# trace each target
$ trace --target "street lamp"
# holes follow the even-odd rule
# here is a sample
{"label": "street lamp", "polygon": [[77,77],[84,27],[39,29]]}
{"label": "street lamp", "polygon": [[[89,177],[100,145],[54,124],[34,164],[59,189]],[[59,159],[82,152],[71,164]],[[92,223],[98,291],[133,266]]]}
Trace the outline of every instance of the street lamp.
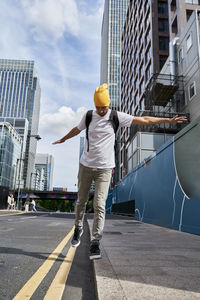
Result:
{"label": "street lamp", "polygon": [[[21,207],[20,203],[21,204],[19,197],[20,193],[20,187],[21,171],[21,161],[25,159],[22,158],[23,153],[24,139],[22,139],[21,149],[19,163],[20,161],[19,166],[18,182],[18,189],[17,204],[17,206],[18,210],[20,205],[20,209]],[[31,137],[29,138],[33,137],[38,141],[42,138],[37,134],[38,135],[28,135],[28,137]]]}

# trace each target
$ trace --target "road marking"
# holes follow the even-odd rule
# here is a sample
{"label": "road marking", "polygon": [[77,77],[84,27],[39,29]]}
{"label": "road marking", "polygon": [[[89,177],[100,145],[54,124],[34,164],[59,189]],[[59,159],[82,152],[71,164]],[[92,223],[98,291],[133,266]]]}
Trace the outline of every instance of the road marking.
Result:
{"label": "road marking", "polygon": [[52,223],[45,225],[48,227],[53,227],[62,225],[63,227],[63,223],[61,222],[52,222]]}
{"label": "road marking", "polygon": [[17,215],[24,214],[24,212],[18,212],[14,213],[8,213],[0,214],[0,216],[6,216]]}
{"label": "road marking", "polygon": [[71,246],[66,256],[57,273],[44,298],[42,299],[45,300],[50,300],[54,299],[58,300],[62,299],[62,297],[66,284],[66,283],[74,257],[76,251],[76,247],[73,247]]}
{"label": "road marking", "polygon": [[13,299],[14,300],[25,300],[30,299],[33,294],[38,287],[39,285],[48,273],[51,268],[61,252],[73,234],[74,230],[74,225],[71,230],[56,248],[49,256],[46,260],[42,265],[33,275],[27,282]]}
{"label": "road marking", "polygon": [[20,218],[21,220],[26,219],[30,219],[37,218],[37,216],[29,216],[31,217],[28,216],[26,217],[22,217]]}
{"label": "road marking", "polygon": [[13,228],[7,228],[3,229],[0,229],[0,232],[11,231],[15,229]]}

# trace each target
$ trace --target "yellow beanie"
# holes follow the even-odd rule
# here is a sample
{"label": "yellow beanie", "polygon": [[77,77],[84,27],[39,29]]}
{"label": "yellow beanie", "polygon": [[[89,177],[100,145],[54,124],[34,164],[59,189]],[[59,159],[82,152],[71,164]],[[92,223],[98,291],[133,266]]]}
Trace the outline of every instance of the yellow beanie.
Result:
{"label": "yellow beanie", "polygon": [[109,91],[108,93],[108,88],[107,84],[103,84],[101,85],[95,89],[94,98],[95,107],[96,106],[109,106],[110,102]]}

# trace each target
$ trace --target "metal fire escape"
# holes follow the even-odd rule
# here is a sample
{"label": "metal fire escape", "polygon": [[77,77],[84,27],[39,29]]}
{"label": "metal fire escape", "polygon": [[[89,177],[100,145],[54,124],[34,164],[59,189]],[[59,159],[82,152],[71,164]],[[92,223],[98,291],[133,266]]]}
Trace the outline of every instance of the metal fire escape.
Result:
{"label": "metal fire escape", "polygon": [[[185,116],[189,119],[189,115],[185,108],[184,82],[183,76],[174,76],[166,74],[154,74],[151,79],[148,85],[144,94],[144,109],[142,110],[140,109],[137,114],[139,116],[150,116],[166,118],[171,118],[177,115],[181,116]],[[130,132],[130,141],[138,131],[166,133],[175,134],[188,124],[186,123],[181,123],[173,124],[163,123],[149,126],[137,125],[132,126]]]}

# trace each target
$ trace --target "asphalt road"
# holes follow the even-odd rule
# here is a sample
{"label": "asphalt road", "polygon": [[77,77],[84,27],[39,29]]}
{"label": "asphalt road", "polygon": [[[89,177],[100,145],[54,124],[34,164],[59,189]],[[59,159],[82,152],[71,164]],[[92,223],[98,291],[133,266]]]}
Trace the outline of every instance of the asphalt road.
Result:
{"label": "asphalt road", "polygon": [[50,213],[28,213],[28,214],[0,216],[0,300],[18,300],[29,299],[33,300],[48,299],[77,300],[81,299],[88,300],[94,300],[95,296],[94,281],[92,264],[88,257],[89,245],[89,233],[87,224],[85,222],[81,245],[75,250],[70,244],[71,237],[73,232],[74,218],[74,214]]}

